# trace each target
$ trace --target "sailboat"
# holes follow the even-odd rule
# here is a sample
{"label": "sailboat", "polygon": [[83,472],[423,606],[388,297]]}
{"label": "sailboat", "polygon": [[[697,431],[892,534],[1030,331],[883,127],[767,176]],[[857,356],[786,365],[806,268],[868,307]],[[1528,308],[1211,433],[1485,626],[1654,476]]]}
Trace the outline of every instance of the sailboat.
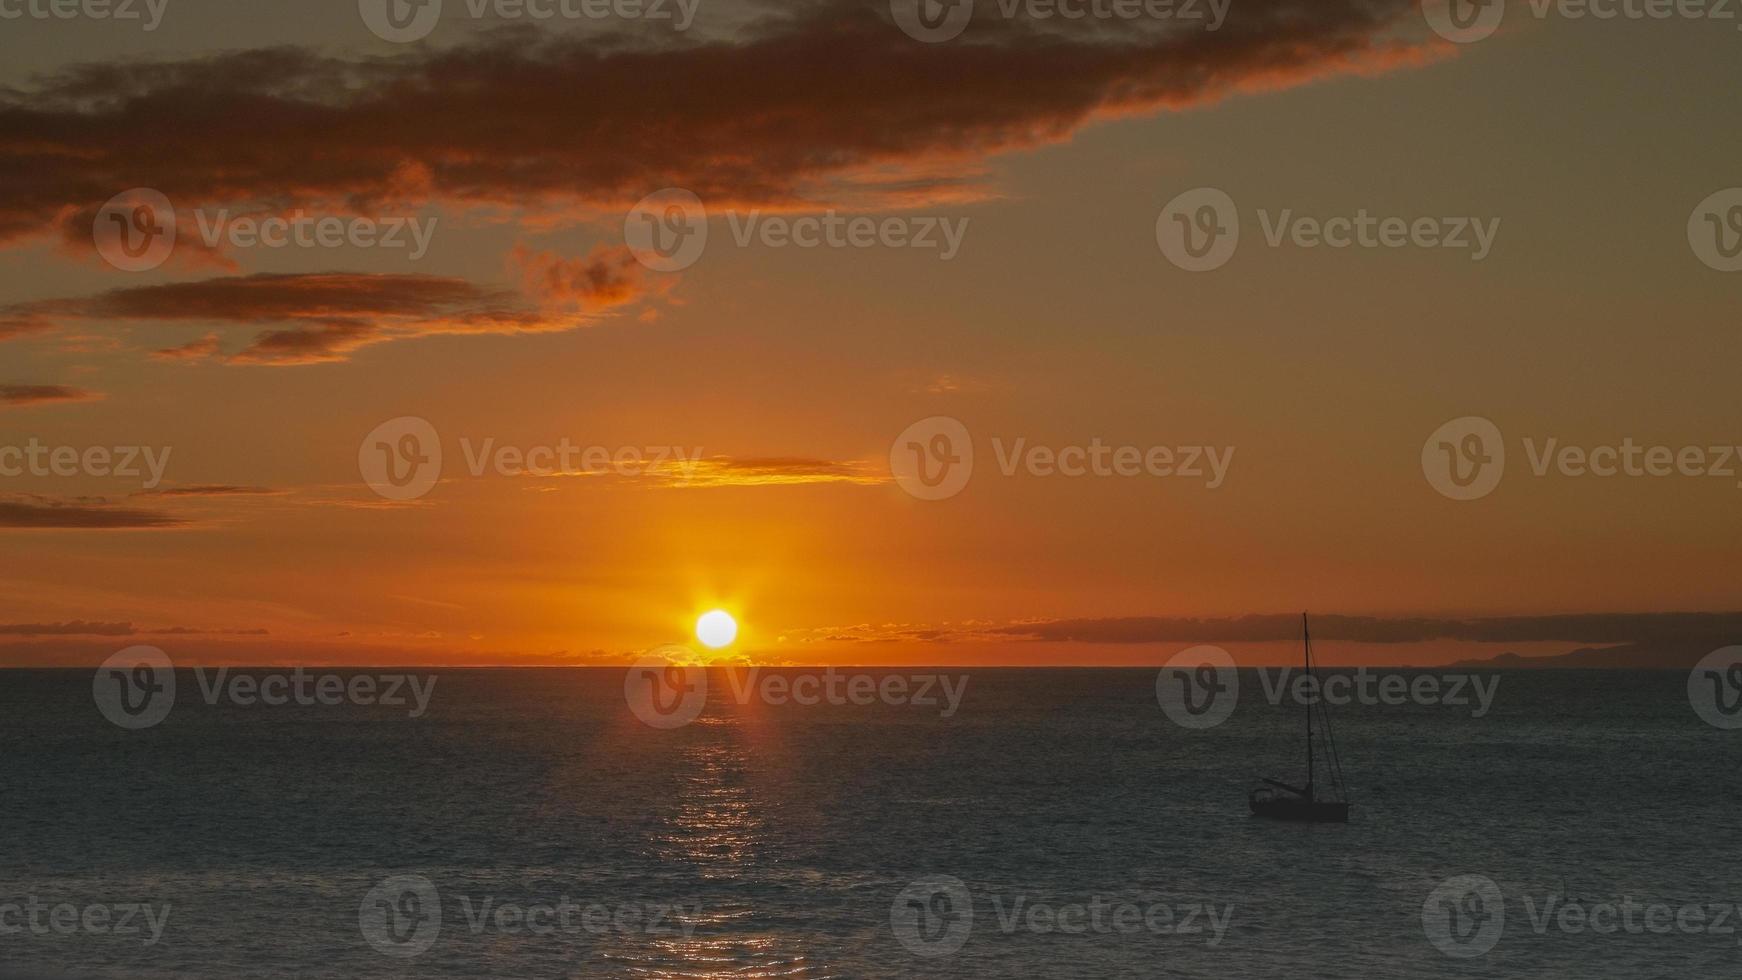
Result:
{"label": "sailboat", "polygon": [[[1306,706],[1306,741],[1307,763],[1304,788],[1267,778],[1262,779],[1266,786],[1254,789],[1249,796],[1249,805],[1254,816],[1287,821],[1321,823],[1347,823],[1350,806],[1333,737],[1327,708],[1322,695]],[[1315,744],[1316,729],[1323,727],[1325,766],[1328,785],[1316,782],[1317,762]],[[1312,657],[1310,631],[1305,612],[1302,617],[1305,668],[1308,675],[1317,680]]]}

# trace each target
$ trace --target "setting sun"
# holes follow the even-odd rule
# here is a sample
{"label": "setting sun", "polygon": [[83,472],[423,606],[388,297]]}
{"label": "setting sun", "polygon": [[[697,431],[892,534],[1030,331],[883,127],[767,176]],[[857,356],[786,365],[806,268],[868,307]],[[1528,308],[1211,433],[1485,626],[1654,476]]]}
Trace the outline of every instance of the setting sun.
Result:
{"label": "setting sun", "polygon": [[730,645],[736,638],[738,627],[733,617],[725,611],[716,609],[703,614],[696,622],[695,633],[698,640],[707,647],[718,649]]}

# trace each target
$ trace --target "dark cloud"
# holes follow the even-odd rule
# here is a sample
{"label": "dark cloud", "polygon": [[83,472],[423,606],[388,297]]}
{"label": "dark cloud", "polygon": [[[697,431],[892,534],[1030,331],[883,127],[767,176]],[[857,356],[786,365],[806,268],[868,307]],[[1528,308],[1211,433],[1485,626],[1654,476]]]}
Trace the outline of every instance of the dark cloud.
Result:
{"label": "dark cloud", "polygon": [[[1311,620],[1314,637],[1333,641],[1390,644],[1446,640],[1494,643],[1558,642],[1617,643],[1742,634],[1742,613],[1620,613],[1474,618],[1402,618],[1314,615]],[[1146,617],[1059,620],[988,627],[986,633],[1034,640],[1097,643],[1148,643],[1155,642],[1206,643],[1267,642],[1299,640],[1302,625],[1298,613],[1213,619]]]}
{"label": "dark cloud", "polygon": [[[1690,649],[1739,641],[1742,636],[1742,613],[1618,613],[1476,618],[1374,617],[1314,614],[1310,620],[1314,639],[1348,643],[1393,644],[1457,641],[1483,643],[1685,644]],[[1092,644],[1209,643],[1216,644],[1298,642],[1301,636],[1300,614],[1271,614],[1222,618],[1128,617],[1040,620],[1015,623],[972,622],[929,626],[910,624],[871,624],[792,631],[792,636],[807,642],[988,641],[1065,642]]]}
{"label": "dark cloud", "polygon": [[82,402],[102,399],[101,394],[78,388],[61,385],[12,385],[0,385],[0,406],[26,406],[60,402]]}
{"label": "dark cloud", "polygon": [[59,229],[67,243],[89,253],[91,223],[101,203],[128,187],[151,186],[183,209],[220,205],[273,210],[309,205],[366,214],[429,201],[527,210],[546,222],[574,212],[614,211],[659,187],[683,186],[715,205],[813,206],[819,203],[895,206],[984,196],[976,165],[988,155],[1065,140],[1094,120],[1180,109],[1242,92],[1282,88],[1338,74],[1377,72],[1427,59],[1429,50],[1400,39],[1400,27],[1418,20],[1415,0],[1241,0],[1218,31],[1162,22],[1064,31],[1051,24],[986,15],[953,44],[919,44],[897,28],[881,0],[786,5],[728,38],[637,40],[512,31],[444,49],[421,48],[391,57],[350,60],[302,49],[257,50],[151,63],[109,61],[78,65],[0,94],[0,241]]}
{"label": "dark cloud", "polygon": [[260,486],[217,484],[201,484],[135,492],[134,496],[191,497],[241,495],[281,495],[289,492]]}
{"label": "dark cloud", "polygon": [[[227,361],[293,364],[343,360],[362,346],[430,334],[543,332],[572,329],[587,322],[578,315],[554,313],[525,304],[513,291],[479,286],[462,279],[423,275],[328,272],[308,274],[260,274],[121,288],[88,297],[37,301],[0,309],[0,320],[58,322],[95,319],[140,322],[216,322],[251,328],[270,322],[284,325],[261,332]],[[217,356],[217,343],[197,342],[161,356]]]}
{"label": "dark cloud", "polygon": [[19,636],[77,636],[81,635],[118,636],[130,635],[133,631],[130,622],[99,622],[71,621],[62,623],[36,623],[0,624],[0,635]]}
{"label": "dark cloud", "polygon": [[77,502],[71,503],[45,503],[32,500],[0,500],[0,528],[43,529],[142,529],[186,527],[191,522],[162,512],[115,507],[100,503]]}

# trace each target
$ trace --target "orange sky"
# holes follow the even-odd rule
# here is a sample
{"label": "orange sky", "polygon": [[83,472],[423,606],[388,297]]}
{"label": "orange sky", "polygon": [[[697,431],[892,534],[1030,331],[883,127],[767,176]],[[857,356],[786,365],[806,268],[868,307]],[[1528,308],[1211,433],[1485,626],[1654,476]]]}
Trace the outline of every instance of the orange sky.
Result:
{"label": "orange sky", "polygon": [[[373,36],[352,8],[236,16],[220,2],[186,0],[150,33],[116,23],[23,23],[1,40],[10,89],[0,103],[0,550],[0,665],[91,663],[130,642],[154,642],[185,663],[615,663],[687,635],[701,610],[730,608],[744,628],[733,655],[777,663],[1155,664],[1191,639],[1166,623],[1132,640],[1125,619],[1313,612],[1396,620],[1733,610],[1739,477],[1536,475],[1529,454],[1543,445],[1724,448],[1742,443],[1731,405],[1739,281],[1689,250],[1689,209],[1739,180],[1721,99],[1739,80],[1733,33],[1700,23],[1607,24],[1513,18],[1490,40],[1454,46],[1431,34],[1414,2],[1237,1],[1220,31],[1156,22],[1071,28],[977,15],[962,38],[933,45],[903,35],[884,4],[702,5],[695,26],[481,24],[451,10],[428,37],[403,45]],[[1660,639],[1639,623],[1554,623],[1493,635],[1435,625],[1388,642],[1326,636],[1327,662],[1416,664]],[[1492,249],[1303,247],[1265,234],[1281,215],[1496,221]],[[1481,500],[1451,500],[1423,476],[1423,441],[1452,418],[1488,418],[1505,435],[1505,478]],[[1171,200],[1207,186],[1239,203],[1240,248],[1225,268],[1185,272],[1157,246]],[[133,273],[105,260],[106,201],[140,187],[172,203],[177,242],[162,265]],[[706,248],[671,270],[633,248],[646,194],[681,187],[705,208]],[[922,500],[897,470],[916,422],[958,422],[974,460],[959,493]],[[442,454],[439,481],[411,500],[378,493],[361,458],[399,451],[402,417],[424,419]],[[1046,461],[1094,446],[1169,454],[1171,472],[1068,476]],[[526,455],[565,446],[619,460],[614,473],[515,474]],[[329,223],[334,243],[259,244],[247,223],[275,217]],[[795,246],[789,232],[802,219],[860,228],[867,244]],[[139,476],[91,473],[90,449],[146,449]],[[1248,663],[1290,660],[1286,635],[1231,645]],[[79,473],[29,463],[31,447],[76,449]],[[1064,638],[1030,624],[1095,623]]]}

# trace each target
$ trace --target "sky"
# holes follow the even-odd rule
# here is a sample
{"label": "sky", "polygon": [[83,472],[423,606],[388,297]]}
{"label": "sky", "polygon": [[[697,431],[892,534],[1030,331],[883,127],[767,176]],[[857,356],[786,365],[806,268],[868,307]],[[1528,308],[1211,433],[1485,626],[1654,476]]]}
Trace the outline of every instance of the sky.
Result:
{"label": "sky", "polygon": [[[1735,411],[1742,185],[1731,95],[1742,81],[1742,23],[1713,17],[1583,17],[1519,2],[1462,35],[1435,0],[1233,0],[1225,9],[1121,6],[1135,16],[1037,17],[1048,5],[938,7],[930,21],[904,1],[624,5],[607,18],[456,0],[386,14],[377,0],[319,5],[164,0],[129,20],[8,0],[0,8],[0,665],[83,665],[146,642],[187,663],[608,665],[689,636],[702,610],[727,608],[742,628],[730,655],[763,663],[1107,665],[1156,663],[1190,642],[1225,642],[1248,662],[1286,662],[1300,610],[1328,619],[1318,652],[1329,662],[1415,664],[1729,633],[1734,609],[1742,434]],[[276,248],[255,232],[272,218],[291,223]]]}

